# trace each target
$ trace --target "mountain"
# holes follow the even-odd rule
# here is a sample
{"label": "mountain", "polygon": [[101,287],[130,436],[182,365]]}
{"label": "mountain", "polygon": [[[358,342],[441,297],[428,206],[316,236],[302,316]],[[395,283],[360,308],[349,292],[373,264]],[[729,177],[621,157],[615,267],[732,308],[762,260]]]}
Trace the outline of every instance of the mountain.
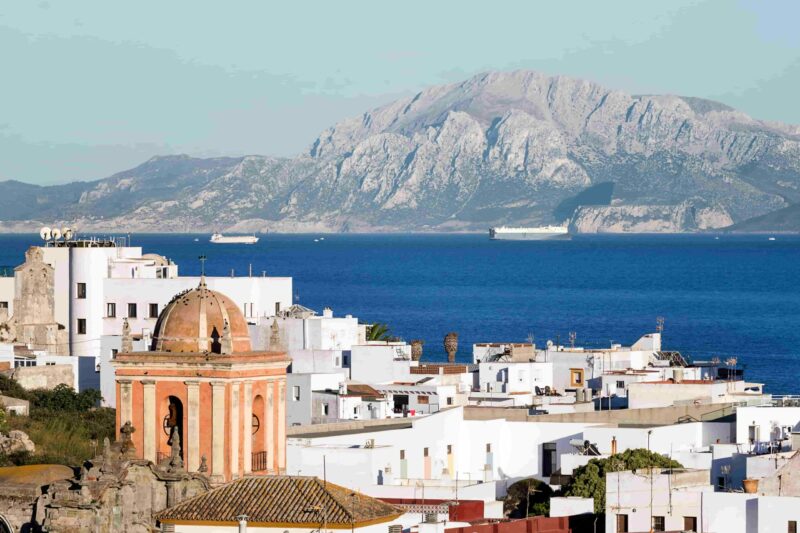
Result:
{"label": "mountain", "polygon": [[321,133],[306,153],[293,158],[248,157],[199,159],[182,156],[156,157],[140,166],[99,181],[41,188],[16,182],[0,182],[1,216],[7,227],[32,227],[39,222],[70,222],[85,230],[172,231],[221,229],[247,231],[482,231],[495,224],[534,224],[570,221],[579,231],[692,231],[718,228],[770,213],[800,202],[800,127],[760,121],[719,103],[690,97],[625,94],[587,81],[526,71],[481,74],[458,84],[437,86],[339,123]]}

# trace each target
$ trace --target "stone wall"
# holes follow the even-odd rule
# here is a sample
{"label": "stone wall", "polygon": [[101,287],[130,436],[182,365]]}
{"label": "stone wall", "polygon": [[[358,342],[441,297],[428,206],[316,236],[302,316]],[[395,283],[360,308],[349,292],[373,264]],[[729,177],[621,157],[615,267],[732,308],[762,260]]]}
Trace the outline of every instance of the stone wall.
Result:
{"label": "stone wall", "polygon": [[[101,455],[85,463],[78,476],[64,475],[53,477],[39,485],[28,483],[22,487],[0,482],[0,518],[4,518],[15,531],[43,531],[76,532],[88,531],[130,533],[151,533],[156,527],[155,514],[186,499],[207,492],[211,485],[203,474],[188,474],[176,454],[161,465],[134,459],[129,435],[135,430],[128,428],[128,438],[112,445],[106,440]],[[14,467],[15,469],[48,468],[35,465],[31,467]]]}
{"label": "stone wall", "polygon": [[14,370],[12,376],[21,386],[27,389],[52,389],[61,384],[65,384],[71,387],[75,388],[75,377],[72,365],[40,365],[30,367],[19,367]]}
{"label": "stone wall", "polygon": [[26,262],[15,269],[15,284],[14,315],[0,320],[0,337],[8,341],[15,341],[27,344],[32,350],[47,350],[50,354],[65,355],[69,352],[67,329],[62,325],[55,322],[54,268],[43,261],[43,250],[39,247],[30,247],[26,253]]}

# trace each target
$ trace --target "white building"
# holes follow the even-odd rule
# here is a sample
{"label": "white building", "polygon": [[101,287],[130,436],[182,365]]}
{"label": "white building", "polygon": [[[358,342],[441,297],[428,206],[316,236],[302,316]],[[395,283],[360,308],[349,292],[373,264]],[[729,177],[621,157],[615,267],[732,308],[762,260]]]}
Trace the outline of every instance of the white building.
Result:
{"label": "white building", "polygon": [[[140,246],[124,246],[112,240],[76,240],[50,243],[42,248],[45,263],[54,267],[54,292],[55,320],[66,328],[69,335],[70,355],[99,356],[102,335],[121,335],[123,320],[127,318],[133,334],[144,334],[153,330],[159,312],[177,293],[196,287],[200,277],[179,277],[178,266],[165,257],[155,254],[144,254]],[[276,311],[292,304],[292,279],[283,277],[207,277],[207,283],[210,289],[222,292],[238,303],[248,319],[274,315]],[[3,278],[0,288],[0,302],[13,302],[14,296],[12,278]],[[9,304],[9,313],[13,315],[13,306]]]}
{"label": "white building", "polygon": [[[503,419],[481,420],[464,419],[464,407],[455,407],[426,417],[398,420],[395,426],[383,424],[365,425],[360,428],[339,429],[333,428],[324,431],[302,428],[290,432],[287,448],[287,472],[315,475],[322,472],[327,457],[326,471],[328,479],[336,483],[347,482],[350,487],[371,495],[381,496],[375,487],[385,485],[410,487],[405,497],[414,498],[413,491],[434,486],[450,487],[446,498],[454,498],[454,482],[458,480],[463,483],[497,482],[497,497],[503,496],[507,487],[522,478],[531,477],[547,479],[559,469],[559,455],[572,450],[569,440],[581,437],[587,423],[510,422]],[[469,498],[458,489],[461,498]]]}
{"label": "white building", "polygon": [[[278,315],[278,323],[282,347],[292,358],[295,351],[349,351],[353,345],[366,343],[366,326],[358,323],[358,319],[351,316],[335,317],[331,308],[325,308],[319,317],[315,311],[296,304],[281,309]],[[268,349],[272,318],[266,320],[261,318],[255,331],[251,331],[251,336],[254,347],[258,349]],[[271,317],[275,314],[270,313],[262,316]]]}
{"label": "white building", "polygon": [[[155,254],[144,254],[141,247],[124,245],[114,240],[71,240],[52,242],[40,248],[43,262],[53,268],[52,308],[53,319],[66,334],[66,348],[57,351],[72,356],[93,358],[93,366],[101,370],[99,383],[106,405],[113,406],[115,397],[113,378],[108,362],[120,345],[124,320],[129,323],[137,348],[145,348],[160,311],[175,295],[199,285],[200,277],[182,277],[178,275],[178,266],[165,257]],[[287,277],[206,277],[208,288],[225,293],[240,306],[246,318],[254,324],[259,317],[272,315],[292,304],[292,279]],[[13,316],[16,278],[4,277],[0,279],[0,308],[6,317]]]}
{"label": "white building", "polygon": [[700,493],[714,493],[714,488],[708,482],[708,470],[665,470],[654,468],[634,471],[610,472],[606,474],[606,531],[629,532],[662,531],[700,531],[699,526],[702,514]]}
{"label": "white building", "polygon": [[677,381],[673,380],[653,381],[632,383],[628,385],[628,408],[635,409],[673,406],[671,405],[736,403],[753,401],[760,404],[764,399],[762,390],[763,384],[739,381],[685,380]]}

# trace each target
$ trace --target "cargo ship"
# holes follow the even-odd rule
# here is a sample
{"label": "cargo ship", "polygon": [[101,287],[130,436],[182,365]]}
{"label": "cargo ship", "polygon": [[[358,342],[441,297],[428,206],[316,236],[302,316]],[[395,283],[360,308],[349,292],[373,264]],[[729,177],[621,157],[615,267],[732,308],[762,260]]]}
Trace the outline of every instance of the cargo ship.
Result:
{"label": "cargo ship", "polygon": [[220,244],[254,244],[258,242],[259,238],[254,235],[250,236],[225,236],[219,233],[215,233],[211,236],[210,241],[211,243]]}
{"label": "cargo ship", "polygon": [[538,227],[509,227],[503,226],[490,228],[489,233],[490,238],[496,240],[537,240],[560,239],[569,239],[569,232],[567,226],[557,226],[549,225]]}

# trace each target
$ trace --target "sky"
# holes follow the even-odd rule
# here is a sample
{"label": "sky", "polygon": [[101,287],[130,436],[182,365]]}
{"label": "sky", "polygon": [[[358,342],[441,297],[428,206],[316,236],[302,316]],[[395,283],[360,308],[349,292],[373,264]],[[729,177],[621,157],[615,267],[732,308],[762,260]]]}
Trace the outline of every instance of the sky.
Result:
{"label": "sky", "polygon": [[588,79],[631,93],[667,93],[716,99],[761,119],[800,124],[797,96],[800,85],[800,3],[796,0],[671,0],[667,2],[611,1],[409,0],[398,2],[347,0],[162,1],[64,0],[8,1],[0,4],[0,178],[45,184],[101,178],[134,166],[156,155],[183,153],[203,157],[252,154],[292,156],[306,151],[321,131],[341,120],[436,84],[457,82],[484,71],[527,69]]}

